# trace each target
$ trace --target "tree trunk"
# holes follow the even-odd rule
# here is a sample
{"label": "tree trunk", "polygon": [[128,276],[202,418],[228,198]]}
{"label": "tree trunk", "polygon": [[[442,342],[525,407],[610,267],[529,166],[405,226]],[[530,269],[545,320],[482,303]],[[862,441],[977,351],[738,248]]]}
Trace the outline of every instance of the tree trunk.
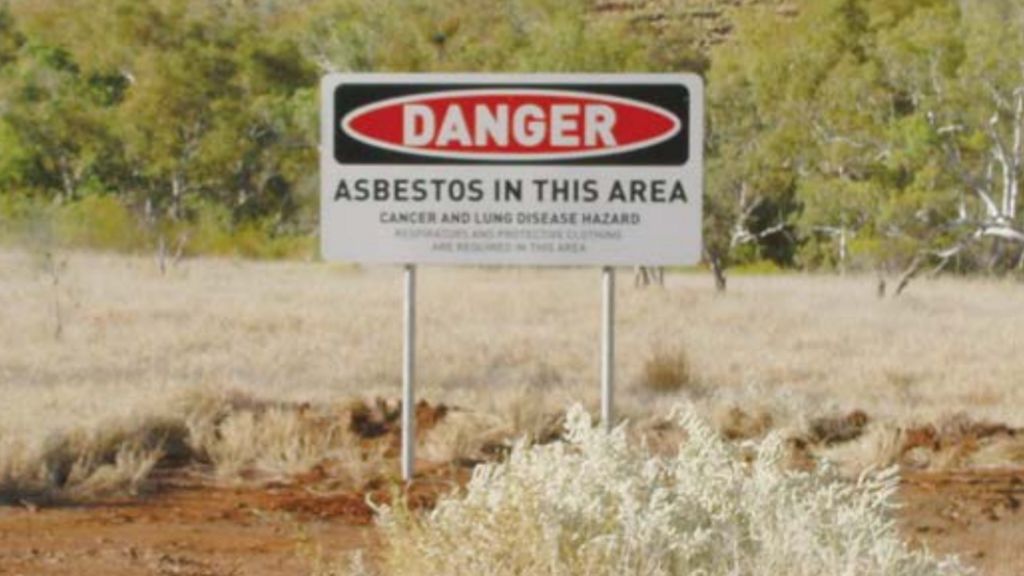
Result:
{"label": "tree trunk", "polygon": [[184,188],[184,184],[183,179],[180,173],[175,172],[172,178],[172,193],[170,215],[172,220],[176,222],[180,220],[182,216],[182,204]]}
{"label": "tree trunk", "polygon": [[648,271],[647,267],[641,266],[636,266],[634,273],[634,288],[645,288],[650,285],[651,280]]}
{"label": "tree trunk", "polygon": [[660,287],[664,287],[664,267],[654,267],[636,266],[634,273],[634,287],[639,288],[645,288],[649,286],[653,283]]}
{"label": "tree trunk", "polygon": [[58,158],[58,165],[61,178],[64,197],[64,201],[69,202],[74,201],[77,195],[77,180],[66,155],[61,153]]}
{"label": "tree trunk", "polygon": [[654,282],[660,287],[664,287],[665,285],[664,275],[665,273],[664,267],[660,266],[653,268],[651,272],[653,276]]}
{"label": "tree trunk", "polygon": [[713,252],[707,252],[707,258],[711,267],[714,276],[716,291],[719,293],[725,293],[727,290],[727,279],[724,266],[722,260],[718,254]]}
{"label": "tree trunk", "polygon": [[952,257],[948,257],[942,259],[938,265],[929,273],[929,277],[933,278],[937,278],[948,266],[952,260]]}
{"label": "tree trunk", "polygon": [[896,289],[894,293],[894,297],[899,297],[909,285],[912,280],[917,276],[922,269],[926,259],[924,254],[918,254],[911,262],[901,275]]}
{"label": "tree trunk", "polygon": [[179,238],[177,246],[172,261],[172,265],[176,267],[181,262],[184,257],[186,246],[189,240],[189,235],[187,232],[183,232]]}
{"label": "tree trunk", "polygon": [[991,253],[988,265],[988,272],[991,274],[996,271],[1004,257],[1005,244],[1002,239],[997,237],[993,241]]}
{"label": "tree trunk", "polygon": [[844,224],[839,231],[839,270],[841,276],[845,276],[847,269],[848,247],[847,229],[845,225],[845,217],[844,220]]}
{"label": "tree trunk", "polygon": [[161,231],[158,238],[157,257],[159,269],[162,276],[166,274],[166,270],[167,250],[165,236]]}

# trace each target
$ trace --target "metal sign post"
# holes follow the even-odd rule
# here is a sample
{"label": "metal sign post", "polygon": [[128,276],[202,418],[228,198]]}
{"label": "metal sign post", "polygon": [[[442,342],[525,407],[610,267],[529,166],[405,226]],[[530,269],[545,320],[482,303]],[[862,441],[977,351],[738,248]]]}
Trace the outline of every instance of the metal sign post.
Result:
{"label": "metal sign post", "polygon": [[614,375],[615,353],[615,271],[613,267],[607,266],[603,268],[602,327],[601,366],[601,418],[605,431],[611,431],[614,426]]}
{"label": "metal sign post", "polygon": [[415,427],[415,354],[416,334],[416,265],[407,264],[404,268],[404,298],[403,315],[404,319],[403,356],[403,372],[402,427],[401,470],[403,480],[407,482],[412,480],[414,476],[416,428]]}

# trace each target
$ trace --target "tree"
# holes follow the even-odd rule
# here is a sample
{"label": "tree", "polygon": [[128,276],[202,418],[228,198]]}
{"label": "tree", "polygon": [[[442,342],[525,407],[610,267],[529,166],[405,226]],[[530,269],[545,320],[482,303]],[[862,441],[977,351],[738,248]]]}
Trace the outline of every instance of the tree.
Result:
{"label": "tree", "polygon": [[957,243],[938,254],[944,263],[957,256],[975,251],[978,265],[989,270],[1024,269],[1024,220],[1020,206],[1021,180],[1024,175],[1024,7],[1010,0],[995,0],[991,2],[964,2],[961,27],[965,53],[959,75],[952,87],[939,81],[916,87],[934,102],[931,125],[935,134],[941,138],[946,160],[945,169],[958,181],[960,192],[957,219],[952,222],[960,231]]}
{"label": "tree", "polygon": [[651,41],[651,35],[630,34],[636,25],[625,19],[596,17],[591,2],[583,0],[485,0],[471,4],[458,0],[384,0],[376,2],[316,0],[309,9],[308,28],[304,33],[306,51],[323,71],[379,71],[544,72],[643,71],[652,69],[652,54],[657,44]]}
{"label": "tree", "polygon": [[[42,1],[31,10],[34,35],[54,41],[82,73],[92,78],[107,78],[120,86],[109,121],[129,165],[118,182],[125,199],[154,220],[183,221],[206,202],[228,206],[234,220],[270,218],[285,220],[296,210],[292,187],[309,171],[303,166],[315,162],[315,132],[305,120],[304,111],[316,109],[312,97],[317,75],[290,38],[275,36],[267,14],[244,4],[224,4],[185,0],[113,0],[99,4],[77,0],[55,3]],[[62,21],[59,38],[50,31],[55,17]],[[109,41],[110,30],[116,31],[117,41]]]}
{"label": "tree", "polygon": [[84,190],[103,192],[112,166],[117,163],[118,147],[109,131],[107,103],[109,96],[105,77],[83,75],[69,53],[59,48],[37,43],[29,43],[21,48],[18,60],[8,65],[3,73],[5,80],[0,91],[7,110],[0,130],[10,152],[0,172],[0,181],[6,182],[6,187],[43,193],[54,192],[64,202],[77,200]]}
{"label": "tree", "polygon": [[8,5],[5,2],[0,4],[0,69],[12,63],[17,57],[18,52],[24,42],[24,39],[17,27],[13,16]]}
{"label": "tree", "polygon": [[[983,250],[987,257],[973,265],[991,270],[1024,265],[1024,245],[1019,208],[1024,122],[1023,8],[1008,0],[975,5],[947,0],[828,0],[800,3],[798,15],[778,32],[779,20],[764,14],[741,21],[738,40],[713,53],[710,97],[712,102],[711,225],[723,228],[709,235],[709,248],[742,259],[736,248],[749,243],[761,256],[766,238],[783,236],[802,266],[869,267],[883,276],[899,270],[901,288],[929,261],[941,269],[957,257],[966,266]],[[757,215],[768,206],[775,223]]]}
{"label": "tree", "polygon": [[792,234],[796,207],[793,194],[796,175],[804,161],[801,155],[804,138],[797,103],[805,100],[806,87],[795,79],[790,85],[778,80],[801,54],[792,53],[788,44],[780,39],[776,27],[781,25],[794,26],[762,7],[739,20],[735,41],[721,46],[712,52],[708,94],[710,119],[708,173],[705,226],[706,256],[714,271],[718,288],[725,289],[724,269],[735,261],[769,258],[783,264],[792,264],[795,244]]}

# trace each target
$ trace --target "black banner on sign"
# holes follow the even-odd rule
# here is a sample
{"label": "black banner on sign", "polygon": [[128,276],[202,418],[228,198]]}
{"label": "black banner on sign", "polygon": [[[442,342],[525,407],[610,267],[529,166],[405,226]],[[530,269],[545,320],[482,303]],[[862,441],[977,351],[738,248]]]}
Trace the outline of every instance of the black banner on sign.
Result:
{"label": "black banner on sign", "polygon": [[[339,85],[334,91],[334,158],[343,165],[569,165],[592,166],[683,166],[690,160],[691,101],[688,89],[680,84],[461,84],[356,83]],[[446,94],[462,95],[455,123],[446,121],[443,104]],[[406,115],[399,108],[406,104],[419,105],[423,112],[432,101],[435,114],[429,117]],[[564,114],[555,125],[553,109],[561,102]],[[477,106],[487,108],[484,118],[472,117]],[[516,111],[530,104],[531,96],[539,102],[531,110]],[[493,131],[487,132],[478,126],[486,122]],[[546,140],[533,141],[543,131]],[[504,117],[496,109],[504,103]],[[561,140],[551,140],[556,130]],[[474,94],[485,94],[476,102]],[[497,127],[504,119],[506,127]]]}

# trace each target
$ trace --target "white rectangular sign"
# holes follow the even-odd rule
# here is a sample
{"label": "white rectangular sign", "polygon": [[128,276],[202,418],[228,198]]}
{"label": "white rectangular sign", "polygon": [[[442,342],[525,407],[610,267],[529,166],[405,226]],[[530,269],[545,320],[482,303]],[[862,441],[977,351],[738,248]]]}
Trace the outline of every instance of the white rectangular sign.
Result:
{"label": "white rectangular sign", "polygon": [[322,252],[325,259],[366,263],[516,265],[668,265],[697,263],[701,258],[703,171],[704,92],[702,79],[693,75],[560,75],[342,74],[326,76],[322,82],[321,211]]}

